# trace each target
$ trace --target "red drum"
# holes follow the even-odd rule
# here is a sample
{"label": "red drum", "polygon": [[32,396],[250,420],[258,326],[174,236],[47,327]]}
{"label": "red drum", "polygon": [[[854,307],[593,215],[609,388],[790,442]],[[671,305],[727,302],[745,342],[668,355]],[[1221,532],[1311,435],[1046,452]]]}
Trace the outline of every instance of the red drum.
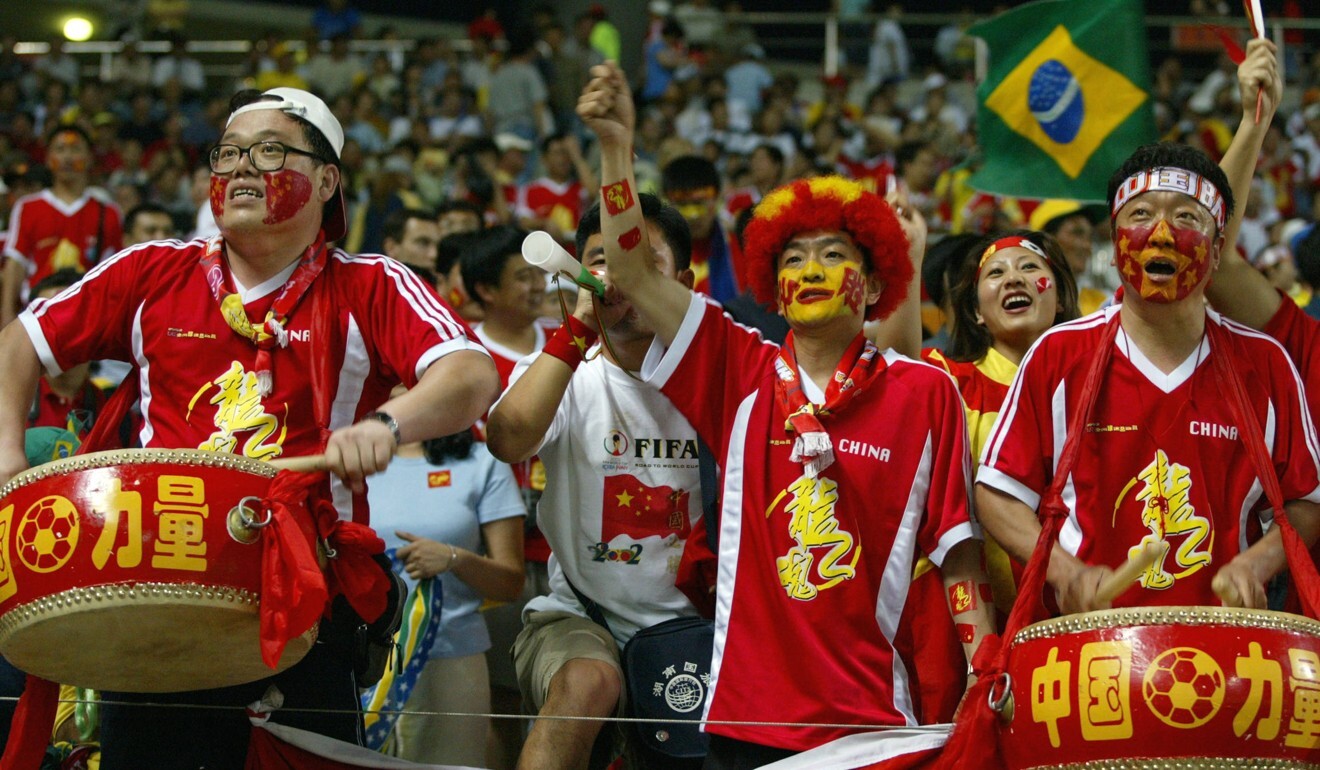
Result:
{"label": "red drum", "polygon": [[[272,674],[260,655],[258,607],[262,576],[262,514],[255,512],[276,471],[265,464],[232,454],[186,450],[122,450],[81,455],[43,465],[16,476],[0,492],[0,652],[19,669],[57,682],[90,688],[138,692],[166,692],[219,687],[253,681]],[[277,671],[298,663],[315,641],[316,625],[287,645]],[[310,521],[299,529],[313,541]]]}
{"label": "red drum", "polygon": [[1320,768],[1320,622],[1285,613],[1213,607],[1147,607],[1098,611],[1055,619],[1025,627],[1013,640],[1008,663],[1010,697],[1003,712],[1002,748],[1006,766],[1013,770],[1032,768]]}

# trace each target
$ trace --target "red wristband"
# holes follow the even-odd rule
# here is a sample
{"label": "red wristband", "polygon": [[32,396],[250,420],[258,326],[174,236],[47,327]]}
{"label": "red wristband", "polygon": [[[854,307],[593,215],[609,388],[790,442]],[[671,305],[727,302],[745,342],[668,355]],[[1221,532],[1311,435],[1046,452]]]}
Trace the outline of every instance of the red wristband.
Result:
{"label": "red wristband", "polygon": [[596,342],[597,334],[573,316],[569,316],[566,322],[548,338],[542,352],[566,363],[574,371],[584,359],[585,352]]}

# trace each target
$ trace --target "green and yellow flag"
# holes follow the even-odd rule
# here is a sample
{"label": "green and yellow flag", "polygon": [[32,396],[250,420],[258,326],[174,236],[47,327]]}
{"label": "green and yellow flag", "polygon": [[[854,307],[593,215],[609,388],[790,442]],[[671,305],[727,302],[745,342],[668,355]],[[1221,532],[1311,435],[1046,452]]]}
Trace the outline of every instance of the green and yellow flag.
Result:
{"label": "green and yellow flag", "polygon": [[971,28],[968,33],[984,39],[989,49],[989,70],[978,90],[978,132],[985,163],[969,182],[977,189],[996,194],[1033,198],[1067,198],[1086,201],[1104,201],[1108,177],[1135,148],[1157,138],[1148,87],[1150,83],[1142,0],[1039,0],[1009,11]]}

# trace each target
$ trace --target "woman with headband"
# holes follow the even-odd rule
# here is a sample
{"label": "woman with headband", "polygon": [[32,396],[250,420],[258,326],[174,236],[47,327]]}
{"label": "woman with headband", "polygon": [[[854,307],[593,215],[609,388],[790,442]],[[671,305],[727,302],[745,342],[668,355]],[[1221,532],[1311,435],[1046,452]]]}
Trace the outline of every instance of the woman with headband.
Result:
{"label": "woman with headband", "polygon": [[[1052,235],[1023,230],[991,236],[976,243],[956,270],[949,293],[953,321],[948,349],[925,348],[920,352],[923,360],[942,368],[955,379],[965,405],[971,457],[975,463],[1021,361],[1032,344],[1053,325],[1078,318],[1078,288],[1065,256]],[[957,704],[949,684],[964,676],[955,656],[960,644],[959,628],[942,613],[924,613],[913,617],[915,667],[918,671],[924,719],[947,722]],[[993,604],[1006,615],[1016,597],[1016,582],[1010,557],[989,537],[984,546]],[[923,555],[914,569],[913,594],[930,596],[931,602],[944,589],[933,576],[925,577],[931,566]]]}

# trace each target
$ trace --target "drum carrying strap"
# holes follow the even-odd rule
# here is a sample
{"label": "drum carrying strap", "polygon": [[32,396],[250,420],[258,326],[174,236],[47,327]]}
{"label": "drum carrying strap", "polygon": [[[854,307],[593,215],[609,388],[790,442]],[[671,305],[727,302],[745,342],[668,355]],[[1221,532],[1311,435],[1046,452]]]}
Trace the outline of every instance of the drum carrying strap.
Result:
{"label": "drum carrying strap", "polygon": [[1079,454],[1084,425],[1090,420],[1113,349],[1120,324],[1120,313],[1116,312],[1107,324],[1095,356],[1088,371],[1071,422],[1075,429],[1068,431],[1051,483],[1042,499],[1040,513],[1042,528],[1035,548],[1023,572],[1017,598],[1010,613],[1002,636],[988,635],[974,655],[973,668],[979,679],[968,690],[955,720],[955,725],[936,767],[957,770],[1001,768],[999,745],[998,711],[991,707],[992,696],[1008,695],[1002,690],[1009,685],[1002,681],[1010,648],[1002,641],[1012,639],[1020,629],[1044,614],[1042,595],[1046,570],[1061,527],[1069,514],[1062,493]]}
{"label": "drum carrying strap", "polygon": [[1286,515],[1282,493],[1270,453],[1238,369],[1233,366],[1233,360],[1242,360],[1241,356],[1227,354],[1234,349],[1232,338],[1218,323],[1208,320],[1206,325],[1212,353],[1211,357],[1222,389],[1226,390],[1227,400],[1258,478],[1273,510],[1274,522],[1280,529],[1289,568],[1305,615],[1312,618],[1320,617],[1320,577],[1307,547]]}

